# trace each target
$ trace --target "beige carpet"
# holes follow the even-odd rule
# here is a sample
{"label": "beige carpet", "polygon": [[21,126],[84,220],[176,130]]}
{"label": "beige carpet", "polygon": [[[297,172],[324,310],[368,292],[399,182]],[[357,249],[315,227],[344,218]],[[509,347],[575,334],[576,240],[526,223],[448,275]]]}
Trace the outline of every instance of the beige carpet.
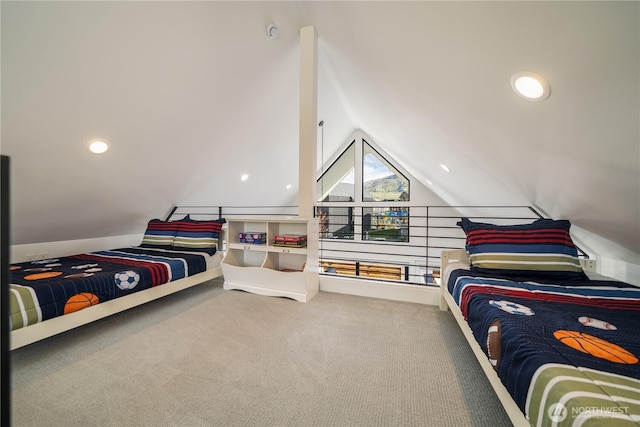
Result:
{"label": "beige carpet", "polygon": [[18,350],[12,353],[12,418],[14,426],[500,426],[511,425],[450,313],[430,306],[321,292],[308,303],[223,290],[221,280],[216,280]]}

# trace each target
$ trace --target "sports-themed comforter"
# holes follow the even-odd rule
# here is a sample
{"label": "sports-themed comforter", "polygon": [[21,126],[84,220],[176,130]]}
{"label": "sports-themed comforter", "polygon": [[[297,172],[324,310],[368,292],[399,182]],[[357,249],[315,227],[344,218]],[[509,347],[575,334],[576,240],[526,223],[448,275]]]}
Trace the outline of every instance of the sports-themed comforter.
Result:
{"label": "sports-themed comforter", "polygon": [[35,323],[80,310],[87,307],[132,293],[203,272],[207,269],[205,256],[198,254],[133,247],[23,263],[11,264],[10,299],[10,318],[12,331]]}
{"label": "sports-themed comforter", "polygon": [[454,270],[450,276],[448,289],[501,380],[532,425],[611,426],[640,425],[640,289],[622,282],[605,281],[573,282],[568,286],[473,276],[466,270]]}

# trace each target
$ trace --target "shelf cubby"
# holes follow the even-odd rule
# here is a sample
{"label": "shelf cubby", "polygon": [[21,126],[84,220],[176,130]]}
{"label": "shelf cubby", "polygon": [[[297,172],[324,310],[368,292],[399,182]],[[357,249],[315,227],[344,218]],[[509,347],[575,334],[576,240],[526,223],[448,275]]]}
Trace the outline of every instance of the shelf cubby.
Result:
{"label": "shelf cubby", "polygon": [[[319,290],[318,269],[317,220],[313,218],[286,217],[279,218],[240,218],[228,219],[228,236],[229,246],[222,264],[224,279],[224,289],[237,289],[263,295],[288,297],[303,302],[309,301]],[[274,245],[274,237],[287,234],[308,235],[307,245],[303,247],[286,247]],[[257,244],[241,242],[240,233],[266,233],[266,242]]]}

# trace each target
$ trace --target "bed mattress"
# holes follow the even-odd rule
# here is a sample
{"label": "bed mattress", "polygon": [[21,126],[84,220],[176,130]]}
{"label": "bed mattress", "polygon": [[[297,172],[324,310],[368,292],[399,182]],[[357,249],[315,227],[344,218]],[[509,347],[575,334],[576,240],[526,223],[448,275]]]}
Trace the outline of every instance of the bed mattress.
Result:
{"label": "bed mattress", "polygon": [[21,263],[11,264],[10,299],[10,315],[11,329],[14,330],[137,292],[166,283],[195,275],[219,264],[220,257],[219,253],[212,256],[201,253],[134,247],[94,252],[65,257]]}
{"label": "bed mattress", "polygon": [[573,282],[566,286],[556,283],[521,282],[489,276],[459,269],[450,272],[447,288],[470,327],[476,340],[489,359],[501,381],[532,425],[638,425],[640,421],[640,367],[638,360],[640,353],[640,288],[620,282],[596,280]]}

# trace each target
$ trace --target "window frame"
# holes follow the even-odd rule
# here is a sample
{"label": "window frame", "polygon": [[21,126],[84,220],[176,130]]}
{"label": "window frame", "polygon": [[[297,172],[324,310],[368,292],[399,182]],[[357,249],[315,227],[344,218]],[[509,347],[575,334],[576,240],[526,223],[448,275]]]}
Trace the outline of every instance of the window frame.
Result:
{"label": "window frame", "polygon": [[[357,134],[351,136],[347,141],[351,140],[345,147],[322,172],[316,182],[319,195],[315,214],[320,220],[326,216],[326,230],[320,230],[320,240],[343,240],[362,243],[374,244],[410,244],[410,220],[411,180],[404,172],[402,166],[397,165],[395,160],[391,161],[374,145],[368,142],[364,135]],[[364,199],[365,191],[364,174],[365,164],[365,155],[373,154],[377,161],[389,169],[393,176],[406,182],[406,188],[400,195],[406,193],[406,200],[401,199],[377,201],[372,198],[368,200]],[[353,200],[323,200],[323,193],[320,188],[321,180],[326,178],[332,169],[351,150],[353,150],[353,171],[354,177],[353,190],[353,196],[347,196]],[[397,209],[406,211],[406,225],[399,226],[398,238],[388,239],[375,239],[365,238],[365,234],[371,230],[364,230],[364,210],[382,209],[391,210]],[[339,224],[331,224],[332,212],[339,208],[348,209],[350,221],[342,227],[343,231],[335,236],[328,230]],[[324,197],[329,199],[330,191]],[[355,190],[359,185],[360,193]],[[337,181],[333,186],[341,184]],[[321,229],[323,224],[319,224]]]}

